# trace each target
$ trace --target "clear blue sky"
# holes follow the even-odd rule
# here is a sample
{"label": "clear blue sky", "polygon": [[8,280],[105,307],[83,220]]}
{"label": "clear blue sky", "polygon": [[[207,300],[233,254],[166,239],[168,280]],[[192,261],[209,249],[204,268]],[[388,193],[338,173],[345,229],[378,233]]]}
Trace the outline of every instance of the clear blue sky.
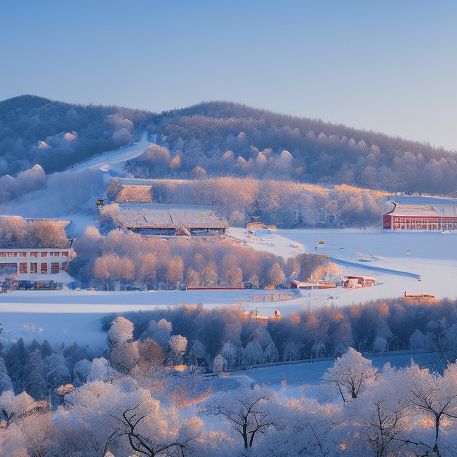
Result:
{"label": "clear blue sky", "polygon": [[186,106],[207,100],[228,100],[295,115],[322,119],[432,143],[457,150],[457,0],[312,0],[233,0],[183,1],[109,0],[32,0],[1,0],[0,8],[0,99],[28,93],[71,102],[114,104],[157,111]]}

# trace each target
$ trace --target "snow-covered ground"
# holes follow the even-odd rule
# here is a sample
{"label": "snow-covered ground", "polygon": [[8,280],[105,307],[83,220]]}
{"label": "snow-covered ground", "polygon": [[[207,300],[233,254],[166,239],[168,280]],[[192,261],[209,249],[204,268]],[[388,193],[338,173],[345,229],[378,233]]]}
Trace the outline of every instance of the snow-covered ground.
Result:
{"label": "snow-covered ground", "polygon": [[345,305],[374,299],[399,297],[405,293],[423,293],[432,294],[438,297],[457,297],[457,233],[389,232],[380,230],[342,229],[296,229],[256,232],[252,235],[248,235],[245,229],[230,229],[230,234],[242,241],[244,245],[263,250],[287,257],[306,252],[326,255],[334,262],[340,265],[345,274],[361,274],[375,277],[379,284],[375,287],[353,290],[339,289],[302,292],[303,297],[295,303],[305,306],[315,306],[321,304]]}
{"label": "snow-covered ground", "polygon": [[[409,293],[430,293],[440,297],[457,297],[457,234],[427,233],[390,233],[372,230],[280,230],[271,233],[261,232],[249,238],[244,229],[231,229],[230,234],[242,240],[246,245],[288,257],[302,252],[315,252],[327,255],[337,263],[342,263],[343,273],[359,273],[376,277],[380,284],[374,287],[361,289],[341,289],[302,291],[297,299],[279,302],[253,302],[253,295],[263,292],[249,290],[219,291],[100,292],[88,291],[20,291],[0,295],[0,322],[8,335],[16,336],[20,335],[29,340],[34,338],[70,342],[74,341],[104,345],[104,336],[100,329],[100,317],[105,313],[144,310],[188,304],[203,304],[208,307],[234,305],[239,305],[246,310],[258,310],[261,314],[272,315],[275,310],[280,310],[283,315],[324,305],[342,306],[374,299],[402,296],[405,291]],[[415,275],[421,276],[420,283]]]}
{"label": "snow-covered ground", "polygon": [[[280,230],[280,234],[303,244],[307,251],[325,254],[337,263],[341,263],[346,272],[359,272],[375,277],[384,284],[371,288],[347,292],[367,298],[395,297],[405,293],[423,293],[432,294],[438,297],[457,297],[457,233],[393,232],[377,230]],[[324,245],[318,245],[319,241],[324,241]],[[381,269],[392,270],[387,272]]]}

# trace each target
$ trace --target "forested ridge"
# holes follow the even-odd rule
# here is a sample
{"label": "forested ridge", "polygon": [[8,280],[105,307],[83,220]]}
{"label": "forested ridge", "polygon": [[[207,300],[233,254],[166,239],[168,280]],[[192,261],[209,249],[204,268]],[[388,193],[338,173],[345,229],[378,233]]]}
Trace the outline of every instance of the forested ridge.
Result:
{"label": "forested ridge", "polygon": [[133,175],[144,177],[183,177],[230,176],[288,180],[329,184],[351,184],[368,188],[411,192],[454,193],[457,186],[457,162],[455,153],[423,144],[368,131],[364,131],[321,121],[278,114],[233,103],[221,102],[203,103],[187,108],[158,114],[112,106],[75,105],[33,96],[20,96],[0,102],[0,174],[16,174],[39,163],[47,173],[63,169],[93,155],[128,144],[136,139],[144,130],[156,134],[160,146],[152,147],[137,159],[129,163],[128,168]]}

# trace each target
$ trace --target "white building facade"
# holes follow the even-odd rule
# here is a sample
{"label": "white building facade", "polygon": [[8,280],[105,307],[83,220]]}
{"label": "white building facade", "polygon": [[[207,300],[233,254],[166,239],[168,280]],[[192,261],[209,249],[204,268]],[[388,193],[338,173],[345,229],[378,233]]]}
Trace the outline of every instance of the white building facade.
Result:
{"label": "white building facade", "polygon": [[73,249],[69,248],[52,248],[30,249],[2,248],[0,251],[0,274],[15,274],[19,275],[38,274],[57,274],[68,269],[68,263],[75,255]]}

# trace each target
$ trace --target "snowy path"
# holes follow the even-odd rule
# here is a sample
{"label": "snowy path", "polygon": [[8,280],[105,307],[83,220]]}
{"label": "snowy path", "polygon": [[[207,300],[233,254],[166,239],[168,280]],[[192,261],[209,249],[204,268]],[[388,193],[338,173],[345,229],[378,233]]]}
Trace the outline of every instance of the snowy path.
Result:
{"label": "snowy path", "polygon": [[364,270],[386,274],[408,277],[419,280],[421,275],[406,271],[398,270],[377,266],[369,265],[359,262],[352,262],[339,259],[333,257],[329,257],[329,260],[338,265],[345,267],[355,268]]}
{"label": "snowy path", "polygon": [[[201,384],[207,384],[215,391],[226,391],[257,384],[273,388],[283,397],[300,397],[304,394],[313,397],[318,397],[331,394],[322,382],[325,371],[333,364],[333,360],[305,360],[288,363],[282,363],[275,366],[258,367],[225,374],[220,377],[211,377],[201,380]],[[373,366],[381,370],[386,363],[390,363],[394,367],[399,368],[408,367],[412,359],[421,366],[431,368],[435,367],[440,357],[438,353],[426,353],[399,352],[390,354],[375,356],[371,354],[364,354],[373,361]]]}

